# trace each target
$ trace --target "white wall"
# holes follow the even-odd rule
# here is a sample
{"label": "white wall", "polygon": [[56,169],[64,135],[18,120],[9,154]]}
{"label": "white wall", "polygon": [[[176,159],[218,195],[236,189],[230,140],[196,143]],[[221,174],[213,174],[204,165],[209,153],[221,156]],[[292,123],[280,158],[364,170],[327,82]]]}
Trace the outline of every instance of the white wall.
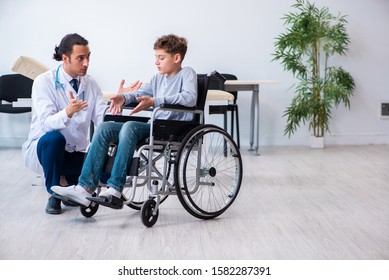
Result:
{"label": "white wall", "polygon": [[[290,86],[295,82],[291,75],[283,70],[278,62],[271,62],[275,37],[285,30],[281,18],[286,13],[291,10],[292,0],[212,0],[183,1],[179,0],[112,0],[108,1],[78,0],[57,1],[41,0],[0,0],[0,74],[10,73],[12,65],[20,55],[30,56],[53,68],[57,63],[51,59],[54,47],[66,33],[78,32],[89,40],[92,56],[89,72],[99,83],[103,90],[116,90],[120,80],[124,78],[128,81],[139,79],[146,81],[155,73],[153,44],[157,36],[174,32],[189,39],[189,49],[185,62],[199,73],[205,73],[215,69],[220,72],[233,73],[241,79],[277,79],[281,84],[262,86],[260,98],[260,145],[308,145],[310,141],[308,129],[303,127],[289,139],[283,134],[285,122],[283,112],[294,96]],[[386,30],[389,25],[389,0],[356,1],[352,0],[315,0],[318,7],[328,6],[333,14],[348,15],[348,29],[351,40],[351,47],[347,57],[337,58],[337,62],[353,75],[357,86],[355,93],[351,100],[351,110],[340,108],[334,111],[331,126],[331,133],[327,135],[326,142],[330,144],[354,144],[389,143],[389,120],[380,120],[379,115],[380,100],[389,100],[389,91],[387,86],[389,54],[389,38]],[[28,121],[25,116],[11,116],[0,114],[0,145],[19,145],[28,133]],[[239,97],[242,145],[248,143],[248,122],[251,97],[247,92],[240,92]]]}

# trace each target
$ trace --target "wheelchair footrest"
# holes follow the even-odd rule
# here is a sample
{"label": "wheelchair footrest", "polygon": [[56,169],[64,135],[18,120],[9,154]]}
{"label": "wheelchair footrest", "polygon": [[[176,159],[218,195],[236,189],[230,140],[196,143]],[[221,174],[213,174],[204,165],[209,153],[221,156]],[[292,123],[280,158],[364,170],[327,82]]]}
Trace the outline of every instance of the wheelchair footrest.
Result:
{"label": "wheelchair footrest", "polygon": [[64,202],[69,204],[70,205],[84,207],[85,209],[85,205],[78,203],[72,200],[67,197],[59,195],[60,194],[53,193],[52,196],[58,199],[59,199]]}
{"label": "wheelchair footrest", "polygon": [[107,197],[87,197],[87,199],[93,202],[97,203],[101,205],[115,209],[119,209],[123,208],[123,200],[114,196],[111,195]]}

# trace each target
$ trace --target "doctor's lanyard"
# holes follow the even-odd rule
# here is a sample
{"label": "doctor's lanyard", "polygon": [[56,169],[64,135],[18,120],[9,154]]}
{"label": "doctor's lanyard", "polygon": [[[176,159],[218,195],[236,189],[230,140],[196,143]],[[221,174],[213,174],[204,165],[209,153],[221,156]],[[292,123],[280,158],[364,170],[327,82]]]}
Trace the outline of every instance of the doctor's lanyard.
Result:
{"label": "doctor's lanyard", "polygon": [[[57,91],[58,87],[58,86],[62,88],[63,91],[65,91],[65,87],[64,84],[59,82],[58,76],[59,70],[62,65],[63,64],[59,65],[56,71],[55,80],[55,88]],[[82,101],[85,101],[85,91],[83,91],[82,94]]]}

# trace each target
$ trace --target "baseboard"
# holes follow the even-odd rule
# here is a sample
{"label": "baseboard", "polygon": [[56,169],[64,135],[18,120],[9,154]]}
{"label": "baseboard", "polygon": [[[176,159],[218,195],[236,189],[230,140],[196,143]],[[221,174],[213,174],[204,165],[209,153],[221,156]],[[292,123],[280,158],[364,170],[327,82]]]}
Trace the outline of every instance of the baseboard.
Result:
{"label": "baseboard", "polygon": [[[389,144],[389,135],[325,135],[325,145],[368,145],[373,144],[377,145],[382,144]],[[310,145],[310,135],[304,136],[299,136],[291,136],[290,140],[286,137],[287,138],[281,138],[265,137],[260,139],[259,146],[293,146]],[[0,147],[21,147],[22,145],[27,139],[22,137],[0,137]],[[249,142],[249,138],[242,138],[242,135],[240,140],[242,146],[248,146]]]}
{"label": "baseboard", "polygon": [[[342,135],[327,134],[325,137],[325,145],[374,145],[389,144],[389,135]],[[259,145],[262,146],[310,146],[310,135],[292,135],[289,139],[287,136],[283,137],[260,137]],[[243,144],[244,146],[248,144],[248,138],[241,138],[241,145]]]}
{"label": "baseboard", "polygon": [[327,135],[326,134],[325,139],[326,144],[333,145],[372,145],[389,144],[389,135]]}

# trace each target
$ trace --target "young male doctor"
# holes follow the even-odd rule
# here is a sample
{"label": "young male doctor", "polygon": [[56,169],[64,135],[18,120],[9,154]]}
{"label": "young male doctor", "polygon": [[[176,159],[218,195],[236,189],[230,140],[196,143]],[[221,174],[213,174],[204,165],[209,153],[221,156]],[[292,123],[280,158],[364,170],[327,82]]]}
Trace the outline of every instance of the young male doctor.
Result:
{"label": "young male doctor", "polygon": [[[61,175],[66,179],[65,185],[76,182],[81,172],[85,151],[89,143],[87,136],[91,121],[96,125],[102,122],[104,112],[107,106],[103,99],[102,91],[97,84],[87,73],[91,53],[86,39],[77,34],[68,34],[61,41],[59,45],[55,47],[54,60],[63,61],[57,68],[46,72],[38,76],[34,81],[32,91],[32,120],[28,139],[23,145],[22,149],[26,166],[36,172],[44,174],[45,184],[49,197],[45,211],[49,214],[61,214],[61,201],[53,197],[51,187],[60,184]],[[137,82],[127,88],[123,88],[124,80],[120,84],[118,93],[136,90],[141,85]]]}

